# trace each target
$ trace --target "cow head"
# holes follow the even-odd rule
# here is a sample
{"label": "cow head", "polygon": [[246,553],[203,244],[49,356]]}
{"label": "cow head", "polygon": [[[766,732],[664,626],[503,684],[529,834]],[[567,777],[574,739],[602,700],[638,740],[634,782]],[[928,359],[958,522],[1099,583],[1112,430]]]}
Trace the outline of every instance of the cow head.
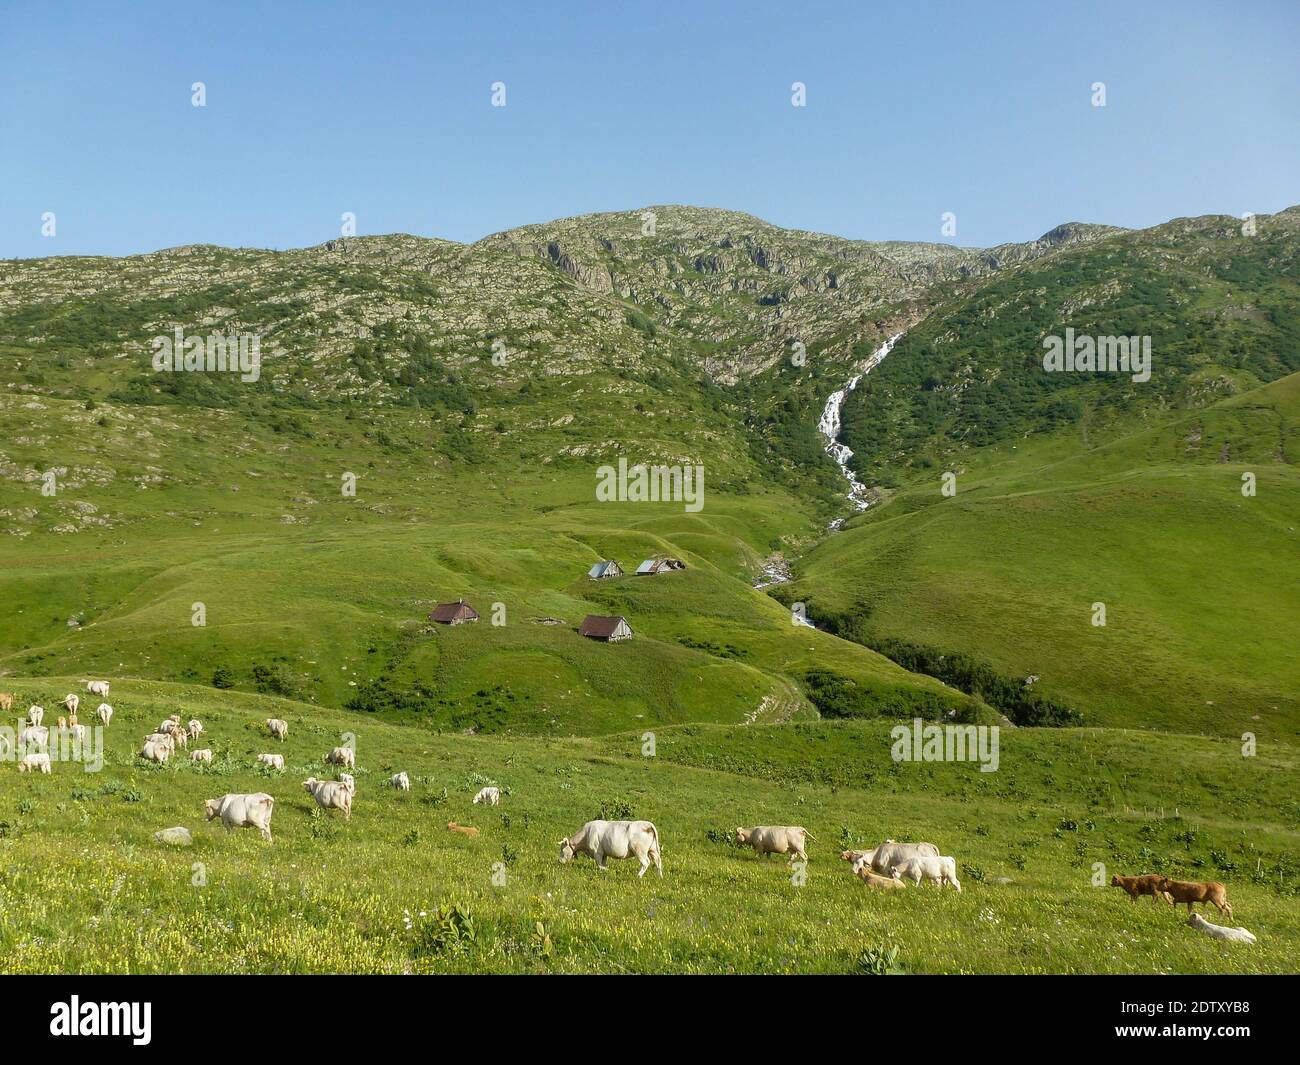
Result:
{"label": "cow head", "polygon": [[572,860],[577,852],[568,837],[560,839],[560,863],[566,863]]}
{"label": "cow head", "polygon": [[1189,917],[1187,924],[1198,928],[1206,924],[1205,919],[1200,914],[1192,913]]}
{"label": "cow head", "polygon": [[1172,885],[1172,881],[1167,877],[1161,877],[1156,885],[1157,890],[1164,892],[1170,892]]}
{"label": "cow head", "polygon": [[749,842],[751,830],[740,827],[736,827],[736,844],[744,844]]}
{"label": "cow head", "polygon": [[1110,886],[1122,886],[1120,878],[1118,874],[1113,874],[1110,882]]}
{"label": "cow head", "polygon": [[319,782],[313,777],[302,782],[304,788],[307,793],[312,794],[314,791],[314,786]]}
{"label": "cow head", "polygon": [[219,800],[214,799],[204,800],[204,805],[206,820],[210,821],[217,816],[219,805]]}
{"label": "cow head", "polygon": [[900,869],[896,866],[892,866],[890,869],[890,877],[895,880],[902,880]]}

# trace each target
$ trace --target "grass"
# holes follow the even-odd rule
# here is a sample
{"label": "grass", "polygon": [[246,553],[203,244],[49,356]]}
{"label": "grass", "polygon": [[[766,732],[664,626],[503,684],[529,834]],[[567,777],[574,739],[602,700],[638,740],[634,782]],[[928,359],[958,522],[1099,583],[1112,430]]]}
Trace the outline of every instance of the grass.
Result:
{"label": "grass", "polygon": [[[640,733],[591,740],[451,736],[287,700],[152,682],[115,681],[105,769],[96,775],[59,763],[49,777],[8,777],[0,805],[0,968],[7,972],[855,972],[863,951],[895,944],[906,972],[1286,972],[1294,969],[1291,945],[1300,931],[1293,782],[1300,765],[1292,748],[1274,748],[1244,760],[1230,742],[1096,730],[1019,730],[1003,734],[1000,772],[982,775],[971,765],[892,763],[886,724],[813,722],[785,727],[677,726],[658,731],[656,757],[642,757]],[[1190,930],[1173,911],[1091,885],[1094,861],[1119,872],[1161,870],[1226,881],[1239,922],[1260,936],[1255,949],[1226,946]],[[888,837],[933,839],[962,866],[964,891],[868,892],[835,857],[839,849]],[[632,862],[558,864],[556,842],[605,805],[656,821],[663,842],[665,877],[637,880]],[[178,764],[152,769],[134,757],[137,738],[173,710],[202,718],[217,759],[211,770]],[[324,772],[323,756],[346,730],[357,733],[358,793],[351,823],[316,813],[298,781]],[[736,824],[804,823],[818,839],[802,887],[782,861],[759,858],[724,841]],[[232,790],[273,793],[275,843],[201,822],[201,801]],[[77,680],[66,677],[14,682],[20,697],[53,700]],[[497,809],[471,806],[472,794],[489,779],[509,790]],[[174,849],[152,842],[153,831],[188,825],[195,845]],[[270,748],[287,756],[284,775],[254,769],[254,754]],[[259,728],[269,715],[290,721],[290,737],[280,746]],[[412,774],[413,791],[400,794],[380,782],[401,768]],[[481,829],[475,841],[445,831],[450,819]]]}

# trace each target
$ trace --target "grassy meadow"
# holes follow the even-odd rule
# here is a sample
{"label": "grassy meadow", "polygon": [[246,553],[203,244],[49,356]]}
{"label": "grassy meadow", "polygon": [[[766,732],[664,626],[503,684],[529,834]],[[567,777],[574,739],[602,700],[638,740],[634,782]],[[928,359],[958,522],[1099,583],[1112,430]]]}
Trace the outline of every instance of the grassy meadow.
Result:
{"label": "grassy meadow", "polygon": [[[1193,972],[1291,972],[1300,931],[1294,749],[1273,747],[1245,760],[1233,742],[1104,730],[1005,730],[998,773],[981,774],[974,765],[892,762],[887,722],[824,722],[752,727],[696,724],[659,729],[654,757],[643,757],[641,733],[561,739],[455,735],[262,696],[146,681],[115,681],[102,772],[57,763],[51,776],[19,777],[7,769],[0,799],[0,966],[6,972],[631,972],[854,973],[870,966],[870,951],[898,946],[898,966],[912,973]],[[1110,872],[1152,869],[1227,880],[1238,922],[1260,936],[1255,949],[1224,946],[1184,926],[1185,915],[1091,884],[1098,861]],[[931,839],[958,858],[964,890],[869,891],[837,859],[838,850],[888,837]],[[637,879],[635,862],[559,864],[557,839],[601,813],[653,819],[662,839],[665,876]],[[179,761],[157,769],[136,759],[137,739],[172,711],[201,718],[216,759],[210,769]],[[358,792],[351,821],[316,812],[299,781],[326,772],[321,758],[347,731],[356,733]],[[803,823],[817,837],[802,885],[782,860],[760,858],[728,842],[736,824]],[[203,822],[201,801],[231,791],[261,791],[274,795],[273,843]],[[51,704],[77,677],[14,681],[18,696]],[[191,828],[193,847],[164,847],[151,834],[174,824]],[[471,796],[486,781],[504,788],[500,807],[472,806]],[[279,745],[260,723],[270,715],[290,722],[289,739]],[[285,773],[254,768],[261,750],[285,754]],[[409,772],[414,788],[402,794],[382,782],[398,769]],[[474,841],[446,830],[452,820],[480,829]]]}

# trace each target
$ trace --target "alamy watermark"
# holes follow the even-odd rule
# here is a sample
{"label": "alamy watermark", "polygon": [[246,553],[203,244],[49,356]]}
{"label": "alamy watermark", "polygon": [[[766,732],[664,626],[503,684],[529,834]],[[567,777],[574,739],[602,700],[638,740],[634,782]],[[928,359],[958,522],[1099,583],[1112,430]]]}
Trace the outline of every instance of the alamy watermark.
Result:
{"label": "alamy watermark", "polygon": [[618,466],[604,465],[596,470],[596,499],[601,502],[683,502],[685,512],[694,513],[702,510],[704,498],[704,467],[700,465],[668,466],[639,464],[629,468],[626,458],[619,458]]}
{"label": "alamy watermark", "polygon": [[174,336],[159,335],[152,338],[153,356],[153,369],[157,372],[224,372],[239,373],[242,381],[252,383],[260,379],[260,336],[256,334],[192,336],[186,336],[181,325],[174,328]]}
{"label": "alamy watermark", "polygon": [[909,725],[901,724],[891,729],[891,756],[895,762],[923,761],[944,762],[979,761],[981,772],[997,772],[999,762],[1000,726],[939,724],[927,723],[917,717]]}
{"label": "alamy watermark", "polygon": [[1043,338],[1042,345],[1046,351],[1042,363],[1045,371],[1052,372],[1130,373],[1133,381],[1139,383],[1149,381],[1151,374],[1151,336],[1076,336],[1073,327],[1067,327],[1064,336],[1052,335]]}

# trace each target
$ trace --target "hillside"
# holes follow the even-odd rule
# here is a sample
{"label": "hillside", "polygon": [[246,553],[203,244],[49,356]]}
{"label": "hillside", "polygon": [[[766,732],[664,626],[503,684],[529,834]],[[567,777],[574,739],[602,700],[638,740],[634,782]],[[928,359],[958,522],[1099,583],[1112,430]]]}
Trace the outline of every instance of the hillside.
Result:
{"label": "hillside", "polygon": [[[1300,738],[1300,662],[1292,647],[1300,622],[1300,478],[1296,434],[1300,419],[1300,373],[1102,444],[1087,446],[1065,434],[964,452],[954,497],[943,497],[937,468],[808,553],[783,597],[807,600],[809,615],[880,649],[895,641],[968,654],[1015,680],[1037,675],[1033,690],[1077,709],[1094,725],[1197,731],[1295,744]],[[1106,626],[1093,626],[1093,603],[1106,604]],[[1255,476],[1256,495],[1242,495],[1245,475]]]}

